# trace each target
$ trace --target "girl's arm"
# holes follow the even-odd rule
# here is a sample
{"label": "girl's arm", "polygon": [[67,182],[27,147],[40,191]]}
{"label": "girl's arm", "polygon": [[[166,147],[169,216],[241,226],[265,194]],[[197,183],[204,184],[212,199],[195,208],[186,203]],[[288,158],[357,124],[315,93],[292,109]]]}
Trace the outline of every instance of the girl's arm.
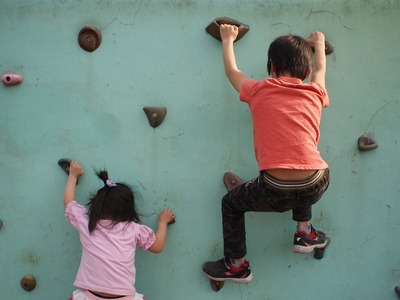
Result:
{"label": "girl's arm", "polygon": [[156,233],[156,239],[152,246],[148,248],[149,251],[155,253],[160,253],[162,252],[166,242],[167,231],[167,227],[169,223],[173,222],[175,219],[174,213],[170,210],[168,209],[164,209],[160,214],[159,218],[158,227]]}
{"label": "girl's arm", "polygon": [[223,58],[225,74],[236,91],[240,93],[241,88],[243,81],[248,77],[237,67],[236,60],[234,50],[233,43],[237,37],[239,28],[236,26],[232,25],[220,24],[220,31],[223,49]]}
{"label": "girl's arm", "polygon": [[74,200],[75,200],[75,196],[76,184],[79,177],[84,174],[84,169],[81,167],[79,163],[75,161],[71,161],[69,169],[69,173],[66,184],[64,192],[64,208],[66,208],[69,203]]}

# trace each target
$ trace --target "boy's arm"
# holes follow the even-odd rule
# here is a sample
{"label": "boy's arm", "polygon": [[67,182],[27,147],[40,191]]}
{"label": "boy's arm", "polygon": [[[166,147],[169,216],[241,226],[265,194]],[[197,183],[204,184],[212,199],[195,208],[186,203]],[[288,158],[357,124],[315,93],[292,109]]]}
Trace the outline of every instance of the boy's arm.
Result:
{"label": "boy's arm", "polygon": [[159,217],[158,227],[156,233],[156,239],[152,246],[148,248],[149,251],[155,253],[160,253],[162,252],[166,242],[167,230],[167,225],[176,219],[175,218],[174,214],[171,210],[167,209],[164,209],[161,213]]}
{"label": "boy's arm", "polygon": [[74,200],[75,200],[75,196],[76,184],[78,179],[84,172],[83,168],[81,167],[79,163],[75,161],[71,161],[69,169],[69,173],[66,184],[64,192],[64,208],[66,208],[69,203]]}
{"label": "boy's arm", "polygon": [[310,44],[314,49],[314,60],[311,79],[312,82],[318,83],[325,88],[326,63],[325,46],[325,37],[323,33],[319,32],[312,32],[308,40]]}
{"label": "boy's arm", "polygon": [[237,92],[240,92],[243,81],[248,78],[243,72],[239,70],[237,66],[235,57],[233,44],[238,34],[238,27],[233,25],[221,24],[220,27],[220,31],[223,49],[223,58],[225,73],[230,82]]}

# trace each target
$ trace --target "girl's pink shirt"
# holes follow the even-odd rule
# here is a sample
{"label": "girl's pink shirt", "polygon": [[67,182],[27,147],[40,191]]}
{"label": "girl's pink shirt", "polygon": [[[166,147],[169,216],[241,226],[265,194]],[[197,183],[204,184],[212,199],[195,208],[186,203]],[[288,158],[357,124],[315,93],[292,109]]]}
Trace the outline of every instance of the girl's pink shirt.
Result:
{"label": "girl's pink shirt", "polygon": [[268,78],[262,81],[250,80],[244,80],[240,93],[240,100],[248,104],[252,113],[255,156],[259,166],[259,171],[271,169],[284,169],[311,170],[324,169],[328,167],[327,163],[323,160],[317,147],[320,135],[321,108],[329,106],[329,99],[326,89],[315,83],[304,83],[300,79],[288,77]]}
{"label": "girl's pink shirt", "polygon": [[79,233],[82,246],[82,255],[79,268],[74,285],[77,287],[94,291],[119,295],[136,295],[135,284],[135,253],[137,245],[141,250],[146,250],[154,244],[155,240],[155,233],[150,227],[132,222],[122,222],[117,224],[113,227],[109,226],[111,222],[107,220],[101,220],[94,231],[90,234],[88,228],[88,224],[89,218],[87,209],[73,200],[66,208],[65,217]]}

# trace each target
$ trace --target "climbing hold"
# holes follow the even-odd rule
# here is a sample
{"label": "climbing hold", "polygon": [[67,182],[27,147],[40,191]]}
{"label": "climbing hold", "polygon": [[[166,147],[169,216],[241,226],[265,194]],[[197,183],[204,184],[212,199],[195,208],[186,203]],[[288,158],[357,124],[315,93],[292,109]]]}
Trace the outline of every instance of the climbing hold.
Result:
{"label": "climbing hold", "polygon": [[214,19],[205,29],[207,33],[208,33],[216,39],[220,41],[221,41],[220,30],[219,25],[224,24],[234,25],[240,28],[239,29],[238,35],[235,41],[235,42],[239,40],[248,32],[250,28],[249,25],[248,25],[227,17],[221,17]]}
{"label": "climbing hold", "polygon": [[[332,45],[327,41],[325,41],[325,55],[329,55],[333,53],[334,51],[334,49]],[[313,47],[312,49],[313,53],[315,50]]]}
{"label": "climbing hold", "polygon": [[396,286],[395,289],[396,292],[399,297],[400,295],[400,286]]}
{"label": "climbing hold", "polygon": [[31,275],[28,274],[23,277],[20,282],[22,288],[27,291],[32,291],[36,286],[36,282],[35,278]]}
{"label": "climbing hold", "polygon": [[150,126],[154,128],[158,127],[163,121],[166,115],[167,109],[164,107],[144,107],[143,109],[148,119]]}
{"label": "climbing hold", "polygon": [[243,184],[243,181],[239,176],[232,172],[226,172],[225,174],[224,172],[223,180],[224,184],[226,187],[228,191],[230,191],[234,189],[240,185]]}
{"label": "climbing hold", "polygon": [[325,41],[325,54],[328,55],[329,55],[334,52],[334,49],[332,45],[327,41]]}
{"label": "climbing hold", "polygon": [[69,168],[71,161],[72,160],[65,158],[61,158],[63,159],[59,159],[58,164],[68,175],[69,173]]}
{"label": "climbing hold", "polygon": [[358,140],[358,149],[361,151],[366,151],[374,149],[378,147],[378,145],[376,141],[374,140],[373,135],[372,133],[367,133],[362,135],[361,135]]}
{"label": "climbing hold", "polygon": [[94,26],[89,25],[84,27],[80,30],[78,37],[78,40],[80,47],[86,51],[91,52],[95,51],[100,45],[102,40],[102,36],[100,30],[98,29]]}
{"label": "climbing hold", "polygon": [[3,224],[2,220],[0,220],[0,230],[2,228]]}
{"label": "climbing hold", "polygon": [[21,83],[23,81],[23,77],[21,74],[5,73],[1,76],[1,81],[2,81],[4,85],[9,86],[17,85]]}
{"label": "climbing hold", "polygon": [[[71,161],[71,159],[65,158],[60,158],[62,159],[59,159],[58,164],[69,176],[69,169]],[[78,179],[77,182],[76,184],[78,184]]]}

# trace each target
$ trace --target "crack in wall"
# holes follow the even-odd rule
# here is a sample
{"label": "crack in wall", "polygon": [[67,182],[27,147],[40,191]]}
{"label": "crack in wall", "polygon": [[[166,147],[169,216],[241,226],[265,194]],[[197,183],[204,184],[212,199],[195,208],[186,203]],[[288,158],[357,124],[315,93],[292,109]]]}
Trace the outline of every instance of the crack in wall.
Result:
{"label": "crack in wall", "polygon": [[348,30],[353,30],[353,29],[343,24],[342,20],[341,19],[340,15],[337,14],[331,11],[327,10],[318,10],[314,11],[313,8],[311,8],[308,15],[304,20],[310,19],[311,15],[314,14],[324,14],[322,13],[330,14],[337,17],[339,21],[339,22],[342,26],[343,27]]}

